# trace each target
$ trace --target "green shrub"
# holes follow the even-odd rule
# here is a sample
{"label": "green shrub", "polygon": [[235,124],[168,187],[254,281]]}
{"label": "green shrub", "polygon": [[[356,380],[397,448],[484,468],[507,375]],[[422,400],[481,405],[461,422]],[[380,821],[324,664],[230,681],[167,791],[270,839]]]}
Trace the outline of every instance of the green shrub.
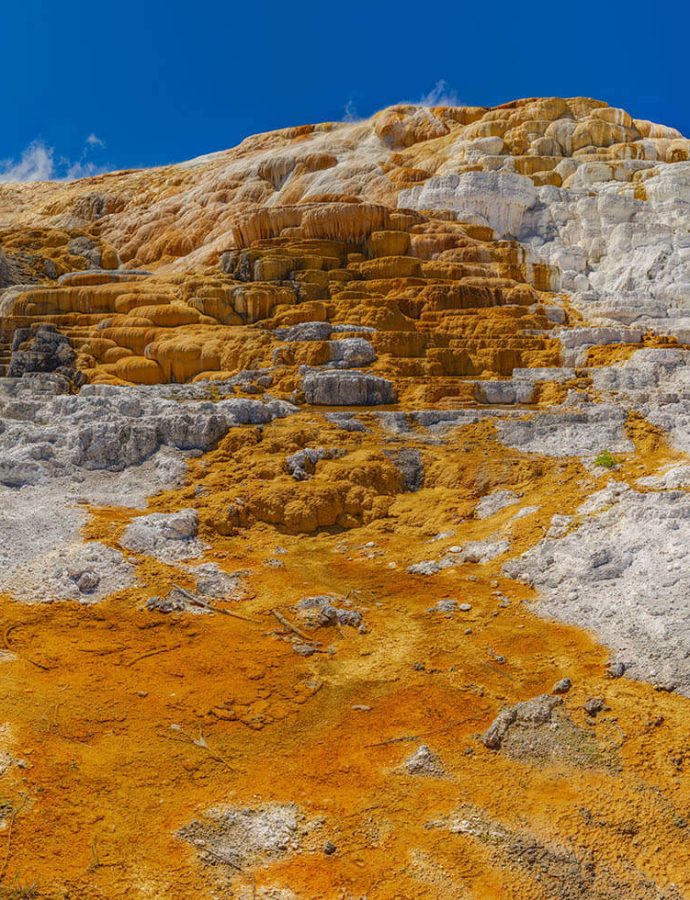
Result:
{"label": "green shrub", "polygon": [[619,461],[611,453],[607,448],[597,456],[595,460],[595,465],[609,469],[613,469],[619,465]]}

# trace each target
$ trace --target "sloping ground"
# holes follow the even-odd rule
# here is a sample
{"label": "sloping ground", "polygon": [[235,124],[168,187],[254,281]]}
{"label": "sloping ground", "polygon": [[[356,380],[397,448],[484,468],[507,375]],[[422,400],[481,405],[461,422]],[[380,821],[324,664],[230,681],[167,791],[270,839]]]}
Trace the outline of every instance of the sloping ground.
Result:
{"label": "sloping ground", "polygon": [[687,707],[690,683],[686,550],[690,536],[690,414],[686,312],[690,287],[688,142],[678,134],[592,100],[523,100],[495,109],[394,107],[362,123],[307,126],[250,138],[233,150],[152,172],[120,173],[68,184],[0,185],[0,362],[11,376],[0,380],[0,605],[2,620],[0,897],[351,897],[680,898],[688,895]]}

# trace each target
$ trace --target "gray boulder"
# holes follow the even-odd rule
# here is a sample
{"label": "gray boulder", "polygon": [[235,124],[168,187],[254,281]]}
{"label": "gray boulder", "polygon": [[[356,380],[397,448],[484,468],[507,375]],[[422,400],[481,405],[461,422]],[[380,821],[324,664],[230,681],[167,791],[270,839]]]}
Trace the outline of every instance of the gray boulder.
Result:
{"label": "gray boulder", "polygon": [[408,774],[415,776],[442,777],[444,773],[443,765],[439,756],[425,744],[421,744],[413,754],[404,761],[405,768]]}
{"label": "gray boulder", "polygon": [[371,343],[363,338],[356,337],[332,341],[330,345],[331,362],[328,364],[334,368],[356,368],[368,366],[376,360],[376,353]]}
{"label": "gray boulder", "polygon": [[304,342],[329,340],[333,326],[328,322],[314,321],[299,323],[287,328],[280,328],[275,330],[274,333],[279,339],[286,341]]}
{"label": "gray boulder", "polygon": [[289,474],[296,480],[301,481],[306,480],[314,474],[318,462],[323,459],[332,459],[344,455],[344,451],[336,449],[328,449],[321,447],[319,448],[305,448],[294,453],[286,457],[285,466]]}
{"label": "gray boulder", "polygon": [[314,405],[335,406],[371,406],[396,403],[397,399],[394,386],[390,381],[373,375],[359,372],[324,371],[311,371],[304,376],[302,385],[307,402]]}
{"label": "gray boulder", "polygon": [[563,702],[559,696],[541,695],[530,700],[519,702],[509,708],[502,710],[481,738],[483,744],[490,749],[499,750],[509,730],[516,724],[523,723],[530,725],[543,725],[550,721],[555,708]]}
{"label": "gray boulder", "polygon": [[74,365],[76,355],[65,335],[59,333],[55,326],[44,324],[34,330],[27,328],[16,329],[13,340],[11,361],[8,370],[9,377],[20,377],[27,373],[37,373],[61,372],[71,378],[77,375]]}

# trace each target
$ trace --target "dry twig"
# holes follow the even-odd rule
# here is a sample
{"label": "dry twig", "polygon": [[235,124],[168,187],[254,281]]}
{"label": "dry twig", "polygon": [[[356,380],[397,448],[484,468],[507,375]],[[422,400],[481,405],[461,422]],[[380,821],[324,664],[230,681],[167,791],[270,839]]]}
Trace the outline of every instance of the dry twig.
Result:
{"label": "dry twig", "polygon": [[22,626],[23,623],[14,623],[6,627],[3,638],[5,649],[9,652],[16,653],[16,655],[33,665],[45,671],[50,671],[53,667],[48,666],[33,659],[25,654],[21,653],[17,650],[13,650],[10,644],[9,637],[10,633],[15,629]]}
{"label": "dry twig", "polygon": [[141,655],[124,664],[127,666],[132,666],[141,661],[150,657],[175,650],[182,646],[180,643],[174,645],[153,650]]}
{"label": "dry twig", "polygon": [[465,720],[457,720],[447,725],[414,735],[404,735],[365,745],[368,748],[380,747],[398,743],[414,741],[435,734],[444,733],[451,730],[457,726],[465,723]]}
{"label": "dry twig", "polygon": [[288,620],[276,609],[272,609],[271,613],[279,623],[305,641],[311,644],[318,643]]}
{"label": "dry twig", "polygon": [[191,744],[206,751],[211,758],[225,766],[230,771],[234,773],[237,771],[224,757],[212,750],[202,732],[199,732],[199,737],[195,738],[179,726],[175,725],[171,725],[170,730],[180,735],[180,737],[174,737],[169,734],[162,735],[168,740]]}
{"label": "dry twig", "polygon": [[176,584],[173,584],[173,588],[181,593],[187,599],[192,603],[210,611],[235,618],[255,624],[261,624],[255,620],[238,613],[213,606],[196,595]]}

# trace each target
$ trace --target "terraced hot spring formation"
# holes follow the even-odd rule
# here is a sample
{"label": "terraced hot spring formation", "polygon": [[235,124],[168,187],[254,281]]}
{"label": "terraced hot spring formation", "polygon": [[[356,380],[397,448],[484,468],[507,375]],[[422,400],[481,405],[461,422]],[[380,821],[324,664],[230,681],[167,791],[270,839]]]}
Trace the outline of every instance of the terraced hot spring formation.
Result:
{"label": "terraced hot spring formation", "polygon": [[362,122],[303,126],[248,138],[239,147],[178,165],[62,183],[0,184],[0,599],[2,614],[0,897],[350,897],[681,898],[689,895],[687,752],[690,636],[687,622],[690,450],[690,143],[678,133],[592,99],[524,99],[496,108],[396,106]]}

